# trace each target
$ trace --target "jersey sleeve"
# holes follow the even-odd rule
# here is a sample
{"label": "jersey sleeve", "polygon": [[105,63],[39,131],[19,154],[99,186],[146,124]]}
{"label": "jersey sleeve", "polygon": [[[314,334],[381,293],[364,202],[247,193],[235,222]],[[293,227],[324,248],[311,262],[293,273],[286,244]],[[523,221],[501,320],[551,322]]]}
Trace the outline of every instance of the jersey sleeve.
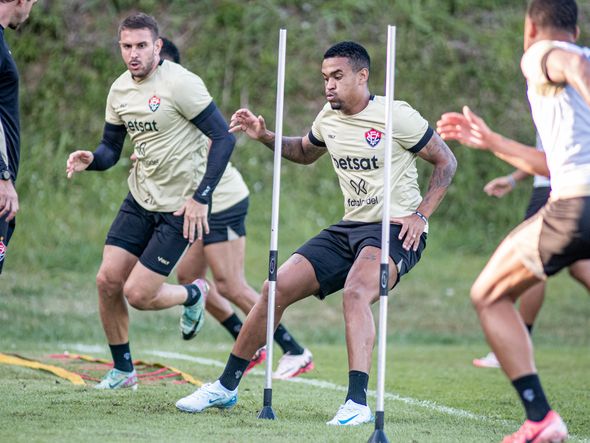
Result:
{"label": "jersey sleeve", "polygon": [[105,112],[105,121],[110,124],[119,126],[125,124],[118,113],[115,112],[114,107],[114,99],[116,94],[112,86],[107,97],[107,100]]}
{"label": "jersey sleeve", "polygon": [[425,119],[418,112],[405,102],[396,102],[396,107],[393,113],[393,139],[405,149],[411,152],[416,153],[420,151],[429,141],[433,134],[433,130]]}
{"label": "jersey sleeve", "polygon": [[326,147],[325,141],[321,132],[321,120],[325,113],[324,108],[316,117],[312,125],[312,127],[308,135],[309,141],[315,145],[315,146]]}
{"label": "jersey sleeve", "polygon": [[183,71],[175,82],[174,89],[174,99],[179,112],[182,115],[188,120],[194,119],[211,104],[213,100],[201,78],[187,70]]}

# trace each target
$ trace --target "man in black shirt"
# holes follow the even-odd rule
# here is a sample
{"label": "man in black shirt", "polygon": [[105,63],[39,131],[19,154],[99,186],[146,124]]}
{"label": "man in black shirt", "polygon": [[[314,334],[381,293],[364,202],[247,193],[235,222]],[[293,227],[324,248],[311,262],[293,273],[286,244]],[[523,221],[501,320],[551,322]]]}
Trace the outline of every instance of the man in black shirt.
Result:
{"label": "man in black shirt", "polygon": [[4,29],[8,27],[15,29],[28,18],[31,9],[37,0],[0,0],[0,274],[1,274],[8,243],[15,227],[15,216],[19,208],[18,197],[14,185],[17,176],[20,152],[20,136],[18,90],[18,72],[10,51],[4,39]]}

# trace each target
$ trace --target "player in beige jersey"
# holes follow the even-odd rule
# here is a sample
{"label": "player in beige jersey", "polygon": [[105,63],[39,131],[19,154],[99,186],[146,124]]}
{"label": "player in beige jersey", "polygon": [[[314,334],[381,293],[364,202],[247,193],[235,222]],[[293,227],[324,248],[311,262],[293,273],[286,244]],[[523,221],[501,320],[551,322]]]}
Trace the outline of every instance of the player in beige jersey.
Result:
{"label": "player in beige jersey", "polygon": [[[475,148],[489,149],[500,158],[529,173],[550,176],[552,189],[549,201],[537,214],[514,229],[498,247],[471,288],[471,297],[487,339],[523,404],[527,419],[518,431],[505,437],[502,443],[553,443],[565,441],[568,437],[567,428],[559,415],[550,407],[535,367],[532,343],[520,316],[513,304],[527,289],[553,275],[576,261],[590,259],[590,49],[574,45],[580,30],[577,25],[578,8],[575,0],[530,0],[527,10],[524,28],[524,54],[521,61],[521,69],[527,81],[527,93],[534,122],[544,149],[544,153],[491,132],[483,120],[465,108],[463,114],[453,113],[443,114],[437,128],[445,138],[458,139]],[[587,279],[584,284],[590,289]]]}
{"label": "player in beige jersey", "polygon": [[[202,326],[207,285],[201,278],[187,285],[172,285],[164,282],[188,245],[209,231],[207,219],[211,196],[228,163],[235,141],[201,79],[179,65],[159,58],[161,42],[157,23],[153,17],[140,13],[126,18],[119,27],[119,41],[122,57],[128,68],[113,84],[107,98],[105,127],[102,141],[96,151],[76,151],[70,155],[67,164],[68,177],[83,170],[105,170],[114,165],[120,157],[125,137],[128,133],[134,146],[135,162],[128,179],[130,192],[124,201],[108,233],[101,266],[96,279],[99,296],[99,312],[114,361],[114,367],[96,387],[102,389],[137,388],[137,379],[129,350],[127,302],[139,310],[158,310],[184,304],[181,320],[182,336],[194,335]],[[213,143],[208,150],[208,139]]]}
{"label": "player in beige jersey", "polygon": [[[199,278],[204,278],[209,267],[213,277],[207,296],[206,308],[209,313],[224,326],[235,340],[243,324],[228,301],[233,303],[246,314],[250,311],[260,296],[248,283],[245,276],[244,266],[246,243],[246,217],[249,204],[249,190],[240,173],[230,162],[213,194],[211,214],[208,220],[210,231],[203,235],[203,239],[195,242],[187,251],[179,263],[176,271],[179,283],[188,284]],[[314,367],[311,352],[299,345],[283,325],[279,325],[275,334],[275,340],[284,353],[273,376],[277,378],[290,378],[309,371]],[[180,63],[180,54],[173,42],[162,37],[163,45],[160,54],[161,58]],[[246,372],[266,360],[266,348],[260,348],[252,359]],[[194,335],[184,336],[188,340]]]}
{"label": "player in beige jersey", "polygon": [[[304,137],[283,137],[282,155],[297,163],[310,164],[326,153],[330,155],[344,198],[345,213],[342,221],[324,230],[305,244],[280,267],[277,278],[275,321],[279,322],[285,308],[297,301],[316,294],[320,299],[342,288],[349,369],[349,387],[345,402],[328,425],[357,425],[371,420],[371,413],[366,401],[366,396],[375,332],[371,306],[379,297],[379,278],[381,235],[381,223],[385,118],[385,99],[370,95],[368,84],[370,60],[365,48],[353,42],[343,42],[333,46],[324,55],[322,70],[328,103],[314,121],[311,132]],[[418,261],[425,246],[427,218],[433,213],[445,194],[456,168],[455,158],[446,145],[421,116],[406,103],[396,101],[393,114],[392,196],[389,287],[393,287]],[[184,411],[199,412],[208,407],[226,408],[235,404],[241,373],[258,347],[265,343],[268,287],[266,283],[262,298],[250,312],[220,378],[177,402],[177,407]],[[267,130],[263,119],[242,108],[235,113],[230,124],[232,131],[242,131],[273,149],[275,134]],[[428,190],[422,200],[418,188],[415,161],[418,156],[434,165]]]}

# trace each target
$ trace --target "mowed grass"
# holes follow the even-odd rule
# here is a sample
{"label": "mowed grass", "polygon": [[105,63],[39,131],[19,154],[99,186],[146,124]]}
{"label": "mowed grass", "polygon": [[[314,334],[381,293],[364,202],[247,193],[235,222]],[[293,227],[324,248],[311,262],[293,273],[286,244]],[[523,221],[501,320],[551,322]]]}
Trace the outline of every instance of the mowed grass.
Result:
{"label": "mowed grass", "polygon": [[[174,406],[176,400],[193,391],[193,386],[168,383],[141,386],[137,392],[99,392],[89,387],[77,387],[52,375],[30,369],[0,365],[0,441],[104,441],[305,442],[309,441],[342,442],[367,441],[374,427],[334,428],[325,426],[344,399],[347,382],[347,360],[339,293],[322,302],[311,298],[291,308],[283,320],[298,340],[313,351],[316,369],[293,382],[276,381],[273,385],[273,408],[279,419],[273,422],[255,418],[262,405],[263,373],[261,369],[242,380],[238,404],[232,411],[210,411],[195,415],[179,413]],[[471,360],[488,352],[476,318],[468,299],[468,289],[486,257],[462,255],[459,251],[444,256],[439,248],[433,248],[430,256],[391,293],[385,406],[387,435],[392,442],[495,442],[516,429],[524,419],[522,409],[508,381],[499,370],[473,368]],[[97,312],[96,294],[92,274],[36,272],[32,274],[11,272],[3,275],[0,290],[0,352],[18,353],[32,357],[66,351],[109,357]],[[590,441],[590,368],[589,341],[590,302],[584,290],[563,274],[550,283],[547,299],[535,332],[537,364],[550,401],[567,422],[574,441]],[[231,338],[210,316],[201,334],[193,341],[183,342],[177,329],[179,309],[157,312],[131,312],[131,344],[134,358],[168,363],[206,382],[217,378],[230,350]],[[369,386],[374,391],[376,380],[375,363]],[[369,405],[375,409],[375,394],[370,392]],[[254,273],[253,282],[263,277]]]}

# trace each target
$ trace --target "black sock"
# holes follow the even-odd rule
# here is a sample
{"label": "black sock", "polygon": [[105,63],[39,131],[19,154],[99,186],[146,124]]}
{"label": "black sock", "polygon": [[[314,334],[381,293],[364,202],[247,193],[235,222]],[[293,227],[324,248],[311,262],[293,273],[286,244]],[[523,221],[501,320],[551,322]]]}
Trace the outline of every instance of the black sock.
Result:
{"label": "black sock", "polygon": [[109,345],[112,356],[114,363],[114,368],[126,372],[132,372],[134,367],[131,356],[129,342],[117,345]]}
{"label": "black sock", "polygon": [[230,354],[224,370],[219,380],[222,385],[227,389],[232,391],[237,388],[246,369],[250,362],[250,361],[238,357],[232,354]]}
{"label": "black sock", "polygon": [[359,371],[351,370],[353,371],[349,371],[349,384],[347,396],[345,401],[351,400],[358,404],[367,406],[366,396],[368,384],[369,374]]}
{"label": "black sock", "polygon": [[234,339],[237,339],[239,333],[243,324],[237,315],[234,313],[221,323],[228,331],[232,335]]}
{"label": "black sock", "polygon": [[303,354],[304,350],[295,340],[282,324],[279,324],[274,334],[274,339],[284,352],[285,353],[289,352],[292,355],[299,355]]}
{"label": "black sock", "polygon": [[525,324],[526,327],[529,333],[529,335],[532,335],[533,326],[535,325],[531,324]]}
{"label": "black sock", "polygon": [[197,303],[201,296],[201,292],[197,285],[193,284],[189,284],[187,285],[183,285],[187,291],[187,298],[185,302],[184,301],[184,306],[192,306],[196,304]]}
{"label": "black sock", "polygon": [[548,403],[543,390],[541,386],[539,378],[537,374],[530,374],[512,381],[513,386],[517,391],[525,408],[527,419],[534,421],[540,421],[544,419],[547,414],[551,409]]}

